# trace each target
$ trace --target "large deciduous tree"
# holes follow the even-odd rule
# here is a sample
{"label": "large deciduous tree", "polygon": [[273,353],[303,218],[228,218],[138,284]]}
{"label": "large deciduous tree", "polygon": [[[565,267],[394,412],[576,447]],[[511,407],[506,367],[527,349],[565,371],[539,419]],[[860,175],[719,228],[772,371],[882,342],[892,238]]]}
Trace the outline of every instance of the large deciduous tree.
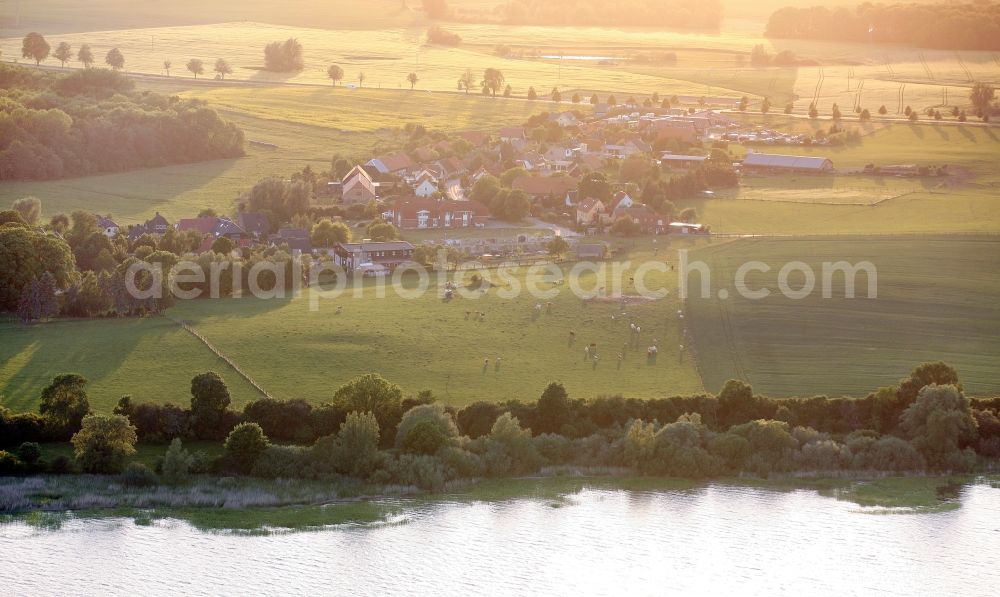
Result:
{"label": "large deciduous tree", "polygon": [[76,458],[85,472],[100,474],[111,474],[121,472],[124,468],[128,457],[134,455],[137,439],[136,430],[124,415],[90,415],[83,419],[80,431],[73,435],[71,440]]}
{"label": "large deciduous tree", "polygon": [[48,57],[50,53],[50,46],[43,36],[36,32],[30,32],[24,38],[22,44],[22,57],[28,59],[34,60],[37,66]]}
{"label": "large deciduous tree", "polygon": [[223,379],[216,372],[207,372],[193,377],[191,384],[191,423],[195,436],[202,439],[212,439],[219,436],[221,423],[224,419],[225,413],[231,402],[231,398],[227,387]]}

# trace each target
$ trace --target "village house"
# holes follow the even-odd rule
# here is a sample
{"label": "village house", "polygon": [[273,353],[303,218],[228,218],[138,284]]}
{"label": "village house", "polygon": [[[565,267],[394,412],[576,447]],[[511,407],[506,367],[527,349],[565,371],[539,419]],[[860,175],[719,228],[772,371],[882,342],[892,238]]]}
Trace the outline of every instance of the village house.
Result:
{"label": "village house", "polygon": [[339,265],[350,275],[384,275],[390,273],[401,264],[412,261],[413,245],[405,241],[392,241],[376,242],[366,240],[356,243],[337,243],[333,250],[335,264]]}
{"label": "village house", "polygon": [[634,200],[624,191],[619,191],[614,194],[612,201],[610,203],[610,210],[613,216],[618,209],[624,209],[633,207],[635,204]]}
{"label": "village house", "polygon": [[402,199],[396,201],[391,211],[387,212],[388,218],[396,227],[403,229],[446,228],[482,227],[488,222],[489,214],[488,209],[482,204],[476,201],[462,201],[446,200],[440,201],[429,199]]}
{"label": "village house", "polygon": [[97,226],[106,237],[111,238],[115,237],[120,233],[120,228],[111,218],[97,215],[96,218],[97,222]]}
{"label": "village house", "polygon": [[270,231],[270,223],[267,214],[256,212],[240,212],[237,217],[236,223],[246,232],[258,240],[267,235]]}
{"label": "village house", "polygon": [[554,122],[559,126],[564,128],[566,127],[575,126],[579,122],[575,114],[571,112],[562,112],[558,114],[550,116],[550,120]]}
{"label": "village house", "polygon": [[438,181],[431,175],[425,171],[422,175],[417,178],[416,185],[414,188],[414,193],[417,197],[428,198],[439,192]]}
{"label": "village house", "polygon": [[829,173],[833,171],[833,164],[830,159],[822,157],[768,154],[748,152],[742,163],[743,169],[747,171],[764,172],[787,172],[820,173]]}
{"label": "village house", "polygon": [[415,164],[407,154],[400,152],[396,152],[388,155],[369,160],[366,164],[374,167],[380,174],[392,174],[400,176],[405,176],[408,171],[414,168]]}
{"label": "village house", "polygon": [[278,246],[286,245],[291,255],[298,255],[304,253],[311,253],[312,249],[311,238],[309,230],[302,228],[287,227],[279,229],[278,233],[269,237],[270,245]]}
{"label": "village house", "polygon": [[189,230],[194,230],[203,235],[209,235],[214,238],[227,237],[234,241],[238,241],[242,238],[246,237],[247,233],[238,225],[228,218],[211,216],[212,217],[201,217],[180,219],[176,225],[176,231],[181,232]]}
{"label": "village house", "polygon": [[640,205],[638,206],[620,208],[616,209],[613,218],[616,221],[622,218],[628,218],[637,224],[640,231],[644,234],[661,234],[666,230],[667,224],[663,218],[645,206]]}
{"label": "village house", "polygon": [[598,199],[592,198],[588,198],[579,202],[576,209],[576,220],[577,224],[585,226],[593,224],[601,223],[603,217],[605,213],[605,206],[603,202]]}
{"label": "village house", "polygon": [[341,183],[341,191],[342,203],[345,205],[366,204],[376,199],[377,195],[376,184],[369,173],[365,169],[360,166],[354,166],[343,179]]}
{"label": "village house", "polygon": [[130,225],[128,228],[128,237],[132,242],[144,234],[148,234],[158,236],[164,234],[171,224],[157,211],[155,216],[144,223],[140,225]]}

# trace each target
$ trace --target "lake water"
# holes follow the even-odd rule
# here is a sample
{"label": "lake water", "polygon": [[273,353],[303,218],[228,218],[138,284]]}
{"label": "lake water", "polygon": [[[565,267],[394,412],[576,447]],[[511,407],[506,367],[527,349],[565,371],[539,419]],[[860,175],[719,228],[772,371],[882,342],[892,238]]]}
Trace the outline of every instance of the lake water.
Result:
{"label": "lake water", "polygon": [[182,521],[167,519],[143,527],[128,519],[72,519],[52,530],[17,522],[0,525],[0,595],[350,594],[355,595],[465,595],[469,594],[610,595],[718,594],[797,595],[995,595],[1000,582],[1000,489],[977,485],[963,488],[960,508],[941,513],[891,514],[803,491],[786,492],[714,486],[688,491],[585,490],[560,502],[529,498],[497,502],[445,502],[407,506],[398,520],[385,524],[343,526],[259,536],[201,531]]}

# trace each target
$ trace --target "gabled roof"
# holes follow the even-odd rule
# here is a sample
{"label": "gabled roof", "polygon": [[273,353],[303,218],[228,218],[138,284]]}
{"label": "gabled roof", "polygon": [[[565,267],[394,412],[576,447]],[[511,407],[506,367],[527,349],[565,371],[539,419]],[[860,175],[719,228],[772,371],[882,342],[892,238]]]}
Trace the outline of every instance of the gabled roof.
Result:
{"label": "gabled roof", "polygon": [[513,181],[512,188],[524,191],[526,193],[533,196],[545,196],[550,194],[561,196],[570,191],[577,188],[579,180],[570,176],[553,176],[547,177],[525,176],[520,176]]}
{"label": "gabled roof", "polygon": [[238,215],[237,222],[246,232],[258,235],[267,234],[270,229],[270,223],[267,214],[258,212],[242,212]]}
{"label": "gabled roof", "polygon": [[118,228],[118,225],[109,217],[100,216],[96,216],[97,222],[97,226],[100,228]]}
{"label": "gabled roof", "polygon": [[579,203],[577,207],[578,211],[588,212],[596,208],[599,210],[604,208],[603,202],[598,199],[594,198],[586,198]]}
{"label": "gabled roof", "polygon": [[820,170],[826,167],[832,167],[832,161],[827,158],[820,157],[768,154],[752,152],[747,154],[742,164],[749,166],[783,168],[809,170]]}
{"label": "gabled roof", "polygon": [[153,231],[157,226],[164,227],[169,226],[169,222],[157,211],[154,217],[146,221],[144,225],[147,231]]}
{"label": "gabled roof", "polygon": [[375,159],[379,161],[384,165],[388,172],[396,172],[408,169],[413,167],[413,162],[407,154],[400,152],[396,152]]}

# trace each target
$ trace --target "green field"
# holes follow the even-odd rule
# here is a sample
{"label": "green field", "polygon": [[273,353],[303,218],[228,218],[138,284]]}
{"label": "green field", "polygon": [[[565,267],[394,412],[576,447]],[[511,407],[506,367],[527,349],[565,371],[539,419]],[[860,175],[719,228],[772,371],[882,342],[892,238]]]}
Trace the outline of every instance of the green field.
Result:
{"label": "green field", "polygon": [[[374,371],[401,385],[408,395],[429,388],[446,404],[463,405],[478,400],[535,399],[551,380],[563,381],[572,396],[589,398],[620,393],[644,398],[699,392],[702,385],[689,359],[679,360],[678,349],[676,274],[654,273],[647,276],[649,288],[667,287],[671,294],[661,300],[628,307],[628,312],[645,328],[638,347],[630,349],[620,370],[615,356],[629,337],[628,321],[610,316],[619,311],[617,302],[584,305],[565,285],[556,286],[549,275],[531,275],[521,268],[515,278],[522,286],[530,277],[543,291],[558,290],[556,298],[538,299],[525,292],[510,300],[497,295],[511,286],[501,284],[480,297],[443,301],[435,290],[418,299],[402,299],[390,288],[381,300],[371,279],[363,285],[360,298],[351,291],[336,299],[320,299],[318,311],[310,311],[308,292],[297,298],[261,300],[251,298],[183,301],[168,311],[171,317],[186,320],[277,398],[302,398],[314,403],[329,401],[338,387],[355,376]],[[121,394],[130,393],[137,400],[188,402],[190,377],[208,369],[220,371],[229,384],[237,407],[258,396],[202,344],[164,318],[118,321],[59,321],[27,327],[14,323],[0,324],[0,393],[5,394],[4,405],[17,410],[34,410],[40,390],[54,374],[74,370],[90,379],[91,404],[98,410],[111,410]],[[649,241],[640,241],[628,256],[634,270],[638,263],[653,256]],[[596,368],[584,360],[584,345],[597,342],[599,358]],[[645,349],[656,337],[661,348],[656,363],[647,362]],[[533,304],[552,300],[553,311],[533,317]],[[591,273],[581,277],[581,288],[593,293],[598,286]],[[465,320],[466,310],[486,312],[486,321]],[[577,332],[576,344],[569,346],[569,331]],[[503,360],[499,372],[493,366],[498,355]],[[483,359],[490,358],[489,370],[483,372]],[[671,248],[690,245],[678,239]],[[667,254],[661,239],[659,257]],[[624,293],[635,292],[626,281]]]}
{"label": "green field", "polygon": [[[772,239],[750,239],[702,248],[692,253],[692,259],[703,260],[711,266],[713,298],[721,287],[729,290],[728,300],[689,298],[689,309],[700,368],[708,391],[717,391],[728,378],[741,378],[750,382],[759,393],[774,396],[863,394],[907,375],[917,363],[940,359],[955,366],[967,390],[976,396],[1000,393],[997,364],[1000,360],[1000,239],[993,237],[943,237]],[[822,299],[822,263],[842,260],[855,264],[866,259],[877,267],[877,298],[867,299],[864,274],[859,274],[856,299],[844,299],[843,274],[837,274],[831,286],[832,298]],[[816,272],[816,290],[805,299],[793,300],[780,295],[777,283],[778,270],[789,261],[804,261]],[[752,273],[746,278],[749,289],[769,288],[771,295],[761,301],[742,298],[734,290],[735,270],[748,260],[760,260],[771,266],[770,273]],[[802,274],[792,275],[789,286],[796,289],[804,283]]]}

